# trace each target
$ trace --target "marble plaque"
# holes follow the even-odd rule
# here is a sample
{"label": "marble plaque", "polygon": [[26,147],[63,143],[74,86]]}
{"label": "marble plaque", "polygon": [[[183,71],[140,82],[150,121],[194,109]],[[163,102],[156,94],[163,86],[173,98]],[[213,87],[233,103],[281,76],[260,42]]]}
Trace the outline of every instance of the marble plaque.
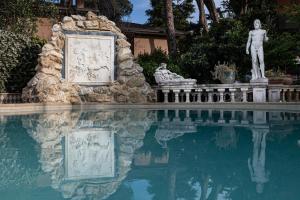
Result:
{"label": "marble plaque", "polygon": [[65,67],[66,77],[67,81],[78,84],[83,85],[106,85],[114,80],[114,36],[90,35],[66,34],[65,63]]}
{"label": "marble plaque", "polygon": [[66,136],[65,145],[65,176],[66,180],[96,179],[97,178],[110,178],[115,177],[115,162],[114,139],[114,134],[110,131],[102,129],[94,128],[90,128],[86,129],[79,129],[75,130],[71,133]]}

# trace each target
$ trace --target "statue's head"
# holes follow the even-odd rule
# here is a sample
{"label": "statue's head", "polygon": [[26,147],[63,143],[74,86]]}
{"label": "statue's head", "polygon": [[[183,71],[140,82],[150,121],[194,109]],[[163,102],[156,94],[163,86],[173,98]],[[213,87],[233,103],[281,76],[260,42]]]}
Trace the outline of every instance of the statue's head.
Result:
{"label": "statue's head", "polygon": [[165,69],[167,68],[167,64],[165,63],[161,63],[159,66],[160,68]]}
{"label": "statue's head", "polygon": [[261,21],[259,19],[255,19],[257,20],[254,20],[254,28],[256,29],[260,29],[261,27]]}

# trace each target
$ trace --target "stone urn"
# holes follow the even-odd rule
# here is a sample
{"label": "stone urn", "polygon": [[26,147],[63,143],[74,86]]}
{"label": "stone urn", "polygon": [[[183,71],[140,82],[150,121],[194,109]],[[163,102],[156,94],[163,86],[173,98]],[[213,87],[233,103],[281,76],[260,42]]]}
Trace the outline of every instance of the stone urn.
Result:
{"label": "stone urn", "polygon": [[220,78],[221,83],[224,84],[233,84],[235,82],[236,78],[236,72],[234,71],[224,71],[221,77]]}
{"label": "stone urn", "polygon": [[236,68],[235,64],[231,64],[225,63],[222,64],[218,63],[219,64],[215,66],[214,71],[215,72],[211,72],[215,80],[220,80],[222,84],[233,84],[235,82],[236,78]]}

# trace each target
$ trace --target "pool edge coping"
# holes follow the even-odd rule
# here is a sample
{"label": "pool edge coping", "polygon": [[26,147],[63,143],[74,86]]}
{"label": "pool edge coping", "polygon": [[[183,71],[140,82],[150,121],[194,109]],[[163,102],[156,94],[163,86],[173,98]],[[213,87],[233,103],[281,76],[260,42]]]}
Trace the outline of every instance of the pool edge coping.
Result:
{"label": "pool edge coping", "polygon": [[293,102],[285,103],[273,103],[267,102],[269,103],[201,103],[196,103],[182,104],[170,103],[166,104],[162,103],[136,104],[104,104],[94,103],[75,105],[70,104],[54,103],[49,103],[45,104],[41,103],[35,103],[13,104],[0,104],[0,115],[28,114],[35,113],[54,112],[61,111],[84,110],[96,110],[119,109],[138,109],[155,110],[159,110],[170,109],[168,110],[177,109],[185,109],[189,110],[196,109],[213,109],[220,110],[218,109],[231,110],[254,110],[277,111],[284,111],[288,112],[293,111],[300,112],[300,103],[291,103]]}

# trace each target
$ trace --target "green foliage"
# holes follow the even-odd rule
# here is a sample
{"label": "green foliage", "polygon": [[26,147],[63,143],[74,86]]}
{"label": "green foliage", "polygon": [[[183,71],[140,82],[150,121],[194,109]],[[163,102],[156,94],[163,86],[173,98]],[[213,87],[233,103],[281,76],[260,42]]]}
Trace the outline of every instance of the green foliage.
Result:
{"label": "green foliage", "polygon": [[[130,15],[131,11],[132,13],[133,6],[130,0],[97,0],[97,6],[99,10],[101,15],[105,15],[106,16],[111,20],[116,21],[120,21],[122,17]],[[95,1],[89,0],[90,1],[94,2]]]}
{"label": "green foliage", "polygon": [[0,88],[0,92],[20,92],[24,86],[25,87],[27,82],[34,76],[35,72],[35,66],[37,65],[37,61],[38,55],[42,46],[45,42],[35,38],[30,38],[26,36],[6,31],[0,31]]}
{"label": "green foliage", "polygon": [[300,51],[300,34],[298,33],[293,34],[291,33],[283,32],[285,33],[280,33],[273,35],[270,36],[270,40],[265,46],[265,61],[268,68],[266,69],[272,69],[274,70],[279,69],[285,72],[293,72],[295,71],[297,66],[295,62],[296,55],[298,55]]}
{"label": "green foliage", "polygon": [[[195,11],[193,3],[193,0],[179,0],[174,2],[176,2],[175,4],[173,1],[173,8],[174,20],[175,28],[178,30],[184,30],[188,29],[189,25],[189,21],[188,20],[194,12]],[[147,16],[149,16],[148,20],[148,24],[152,26],[159,27],[166,27],[166,20],[165,5],[165,1],[157,0],[151,0],[151,6],[152,8],[146,11]]]}
{"label": "green foliage", "polygon": [[[245,81],[247,80],[245,75],[250,75],[251,69],[251,56],[245,54],[248,32],[253,29],[253,18],[261,18],[254,15],[245,15],[237,19],[222,19],[219,24],[213,23],[208,34],[196,35],[192,37],[188,36],[185,40],[180,42],[180,49],[182,53],[181,60],[181,65],[186,76],[197,79],[199,83],[213,82],[212,76],[210,72],[219,61],[222,63],[224,62],[233,63],[237,65],[238,79],[240,81]],[[263,28],[267,30],[270,39],[264,46],[266,69],[281,70],[287,73],[298,73],[295,63],[296,56],[299,55],[300,49],[300,33],[295,33],[281,32],[274,28],[267,25],[263,22]]]}
{"label": "green foliage", "polygon": [[3,1],[0,1],[0,29],[30,35],[36,31],[36,25],[37,17],[54,17],[58,14],[58,10],[56,6],[52,3],[47,2],[44,0],[7,0]]}
{"label": "green foliage", "polygon": [[278,28],[278,17],[277,2],[273,0],[255,0],[251,1],[243,0],[223,0],[223,5],[225,8],[225,10],[233,15],[235,19],[241,20],[245,26],[249,29],[253,29],[253,21],[258,18],[259,19],[263,22],[264,22],[264,28],[268,30],[270,32],[268,33],[275,32],[276,32]]}
{"label": "green foliage", "polygon": [[237,67],[237,70],[240,74],[242,78],[246,71],[250,71],[250,65],[249,58],[245,54],[246,45],[247,37],[248,33],[246,29],[242,24],[241,21],[230,19],[223,19],[218,23],[214,23],[210,29],[210,32],[207,34],[194,36],[191,40],[185,43],[191,44],[187,50],[182,54],[181,59],[181,65],[183,66],[186,76],[196,79],[201,83],[206,83],[213,82],[213,78],[211,73],[214,69],[214,66],[220,61],[221,63],[226,62],[231,63],[235,63]]}
{"label": "green foliage", "polygon": [[165,52],[160,49],[156,49],[152,54],[145,54],[139,55],[139,56],[137,60],[143,69],[143,72],[145,76],[147,82],[152,85],[156,84],[153,74],[155,73],[156,68],[158,68],[159,64],[162,63],[167,63],[168,67],[167,65],[168,70],[178,74],[182,74],[180,67],[176,64],[176,62],[169,59]]}

